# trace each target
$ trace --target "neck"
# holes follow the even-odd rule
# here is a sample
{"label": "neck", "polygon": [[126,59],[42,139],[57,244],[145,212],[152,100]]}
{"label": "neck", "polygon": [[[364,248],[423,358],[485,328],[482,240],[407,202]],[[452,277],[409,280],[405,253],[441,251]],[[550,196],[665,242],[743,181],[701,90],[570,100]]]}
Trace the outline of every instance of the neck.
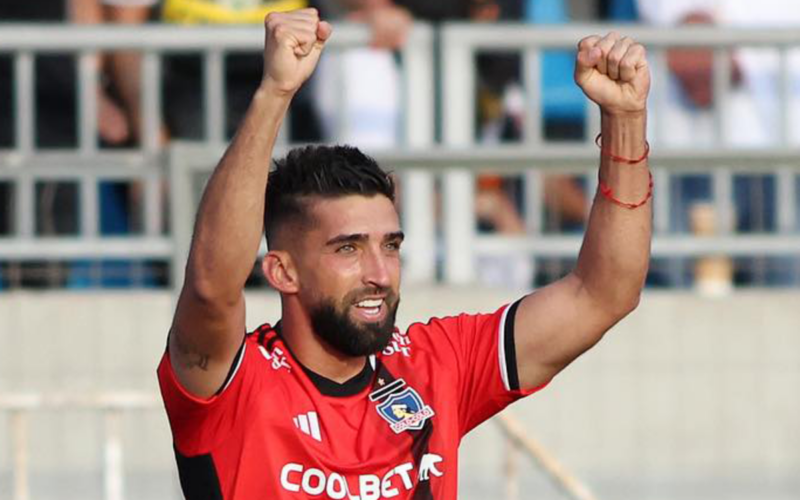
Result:
{"label": "neck", "polygon": [[282,298],[282,329],[281,334],[283,339],[291,350],[294,357],[304,366],[315,373],[338,383],[343,383],[357,375],[362,371],[367,361],[365,356],[352,357],[344,355],[315,334],[309,317],[300,307],[296,300],[289,298]]}

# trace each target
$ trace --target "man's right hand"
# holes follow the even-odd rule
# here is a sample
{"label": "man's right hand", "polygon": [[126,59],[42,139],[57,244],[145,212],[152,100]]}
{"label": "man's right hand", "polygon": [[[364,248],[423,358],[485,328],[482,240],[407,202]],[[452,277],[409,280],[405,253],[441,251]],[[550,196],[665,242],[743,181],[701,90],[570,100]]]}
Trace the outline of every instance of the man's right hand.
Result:
{"label": "man's right hand", "polygon": [[270,13],[265,20],[266,33],[263,84],[276,91],[290,95],[294,94],[309,77],[316,67],[325,43],[331,35],[333,29],[329,23],[319,20],[319,15],[316,9],[303,9],[284,13]]}

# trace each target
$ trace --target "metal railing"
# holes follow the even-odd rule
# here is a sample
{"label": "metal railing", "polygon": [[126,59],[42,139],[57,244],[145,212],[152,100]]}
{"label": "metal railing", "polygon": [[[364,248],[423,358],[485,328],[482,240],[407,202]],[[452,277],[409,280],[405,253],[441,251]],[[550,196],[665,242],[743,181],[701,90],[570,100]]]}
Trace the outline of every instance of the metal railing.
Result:
{"label": "metal railing", "polygon": [[160,398],[152,394],[133,392],[116,392],[104,394],[46,394],[38,393],[16,394],[0,394],[0,411],[9,415],[11,442],[13,488],[11,500],[31,500],[29,452],[29,439],[30,431],[29,420],[32,413],[50,410],[84,409],[101,413],[104,419],[102,476],[103,480],[103,499],[108,500],[123,500],[125,487],[124,472],[124,457],[122,440],[121,417],[125,412],[164,410]]}
{"label": "metal railing", "polygon": [[[137,155],[107,155],[100,154],[85,158],[70,156],[41,154],[31,158],[17,168],[0,168],[0,182],[7,182],[13,186],[13,236],[0,239],[0,260],[40,259],[44,260],[122,258],[167,258],[171,255],[172,239],[164,235],[163,202],[162,192],[163,170],[160,165],[149,163]],[[99,231],[100,211],[99,191],[101,182],[121,182],[142,186],[143,227],[141,233],[116,236],[104,236]],[[75,183],[78,193],[78,233],[70,236],[50,236],[36,234],[35,215],[39,209],[36,197],[37,185],[46,185],[50,183]]]}
{"label": "metal railing", "polygon": [[[0,239],[0,259],[129,257],[134,258],[165,258],[173,254],[172,267],[180,272],[196,199],[186,195],[192,188],[181,171],[182,153],[193,155],[191,169],[209,169],[221,154],[224,139],[224,57],[227,52],[259,51],[264,37],[260,27],[94,27],[4,25],[0,27],[0,53],[10,53],[14,60],[16,142],[13,148],[0,153],[0,181],[13,184],[14,232]],[[484,26],[452,24],[441,27],[443,149],[433,148],[434,86],[432,28],[417,25],[403,53],[405,151],[373,151],[386,166],[402,173],[402,217],[407,237],[405,271],[409,281],[434,281],[440,257],[446,283],[467,283],[475,280],[477,258],[483,255],[522,255],[575,257],[580,237],[543,232],[543,172],[578,173],[590,197],[596,187],[597,151],[587,142],[558,146],[543,140],[538,114],[542,108],[537,70],[543,51],[559,48],[571,49],[587,33],[609,31],[610,26],[533,27],[521,25]],[[787,142],[789,122],[783,105],[781,147],[742,151],[725,146],[712,150],[667,151],[655,147],[652,159],[655,181],[654,257],[695,256],[713,253],[776,255],[795,254],[797,229],[798,150]],[[516,51],[522,56],[526,100],[525,141],[516,147],[483,147],[475,144],[476,53],[494,50]],[[126,49],[142,52],[142,143],[137,149],[118,152],[97,149],[96,97],[93,92],[98,69],[91,61],[97,53]],[[728,51],[744,45],[776,47],[781,53],[781,97],[790,98],[786,50],[800,45],[798,30],[728,30],[713,28],[650,29],[626,26],[624,31],[650,47],[654,78],[666,79],[665,50],[669,47],[709,46],[715,50],[715,112],[720,123],[724,118]],[[34,146],[34,57],[55,51],[78,54],[79,149],[44,153]],[[200,149],[176,147],[165,156],[157,139],[163,104],[160,98],[161,58],[166,54],[189,51],[202,53],[206,141]],[[525,236],[484,235],[475,231],[475,173],[486,168],[524,175]],[[723,223],[719,237],[701,238],[670,232],[670,181],[676,176],[699,171],[707,172],[712,178],[714,207]],[[740,235],[732,233],[733,179],[737,172],[765,172],[777,178],[777,233]],[[144,232],[116,238],[98,235],[97,182],[112,177],[144,185]],[[81,225],[77,235],[57,239],[36,234],[34,210],[37,183],[66,178],[78,184]],[[164,235],[159,192],[164,163],[173,165],[170,193],[173,216],[172,233]],[[338,26],[330,51],[368,44],[368,31],[362,26]],[[433,171],[441,172],[443,212],[440,227],[431,215],[436,212]],[[663,94],[653,95],[654,145],[660,140],[659,107],[665,105]],[[587,130],[598,128],[598,113],[589,107]]]}
{"label": "metal railing", "polygon": [[[206,144],[219,145],[225,143],[225,54],[246,52],[260,53],[263,45],[263,27],[180,27],[157,25],[135,26],[87,26],[0,24],[0,54],[11,54],[13,61],[15,143],[11,149],[0,151],[0,182],[13,186],[12,235],[0,238],[0,260],[25,259],[103,258],[122,257],[134,259],[163,258],[171,254],[170,236],[163,236],[161,185],[164,164],[160,133],[164,107],[161,96],[163,58],[171,53],[201,53],[203,66],[203,102]],[[129,49],[141,53],[141,142],[134,148],[120,152],[101,150],[98,145],[97,100],[98,69],[97,54]],[[35,148],[35,57],[53,52],[75,54],[78,62],[78,146],[76,150],[44,151]],[[409,105],[402,106],[402,144],[412,148],[425,148],[433,143],[434,77],[431,27],[421,24],[414,27],[401,53],[402,94]],[[123,237],[107,237],[98,234],[98,182],[120,179],[145,186],[143,201],[145,228],[143,234],[130,234]],[[37,234],[35,221],[37,210],[36,184],[50,181],[64,181],[77,183],[80,219],[77,234],[58,238]],[[427,219],[417,220],[414,212],[406,216],[412,241],[428,242],[428,251],[423,253],[425,244],[419,243],[420,258],[408,262],[412,271],[421,268],[417,262],[428,263],[434,251],[431,224]],[[334,52],[369,45],[369,33],[365,26],[345,24],[336,26],[336,36],[331,39],[327,51]],[[433,183],[425,172],[408,174],[404,182],[416,192],[433,191]],[[420,279],[433,276],[432,270],[421,270]],[[288,137],[282,132],[278,142],[285,143]]]}
{"label": "metal railing", "polygon": [[[716,167],[743,164],[737,158],[743,155],[752,161],[745,167],[759,169],[772,158],[780,160],[772,164],[779,180],[778,227],[783,236],[796,231],[797,170],[794,166],[800,158],[800,149],[789,143],[788,101],[790,97],[790,74],[787,62],[789,49],[800,47],[800,32],[794,29],[762,30],[736,30],[707,27],[686,27],[658,29],[624,25],[616,29],[647,46],[654,80],[667,81],[670,77],[666,62],[666,50],[675,47],[706,47],[714,50],[713,79],[713,110],[717,131],[716,142],[718,147],[708,155],[701,151],[665,152],[666,157],[683,158],[688,162],[670,162],[672,169],[660,168],[655,171],[655,231],[662,234],[669,231],[668,186],[672,175],[705,166],[712,160]],[[526,99],[523,143],[533,148],[551,147],[544,142],[539,114],[542,108],[539,84],[541,56],[544,51],[555,49],[574,50],[578,41],[589,34],[609,32],[616,27],[606,25],[580,25],[537,27],[514,25],[477,27],[467,24],[453,24],[442,29],[444,143],[451,147],[468,147],[475,144],[476,88],[475,55],[487,51],[513,51],[522,55],[523,81]],[[780,110],[780,140],[774,151],[744,152],[723,144],[721,136],[730,88],[731,51],[736,47],[774,47],[780,54],[779,82]],[[454,169],[445,175],[444,203],[445,211],[445,252],[448,256],[444,271],[446,282],[465,283],[474,281],[476,274],[475,257],[480,252],[481,240],[475,237],[473,213],[474,174],[467,169]],[[733,216],[732,184],[733,172],[732,168],[715,168],[713,175],[713,202],[725,235],[731,232]],[[541,204],[537,198],[541,178],[535,173],[526,177],[526,199],[534,201],[525,212],[528,232],[525,242],[504,247],[533,250],[540,239],[549,237],[541,234]],[[651,100],[651,118],[655,123],[651,142],[658,145],[667,125],[661,122],[659,110],[669,105],[662,84]],[[599,128],[599,114],[595,106],[589,106],[585,144],[589,145]],[[714,250],[723,253],[740,250],[738,245],[725,244]],[[688,241],[677,249],[701,248],[705,243]],[[651,164],[667,166],[656,149]],[[500,250],[502,245],[491,244],[492,250]],[[590,178],[588,186],[595,187],[594,179]],[[661,244],[654,241],[654,251]],[[776,241],[789,241],[781,236]]]}
{"label": "metal railing", "polygon": [[[539,180],[547,172],[569,172],[583,177],[588,185],[595,186],[598,152],[593,145],[578,148],[553,146],[535,149],[524,147],[489,148],[485,147],[433,149],[420,152],[396,151],[375,152],[376,159],[386,168],[393,171],[424,170],[443,180],[445,196],[453,196],[455,187],[446,183],[454,181],[465,190],[459,194],[460,203],[446,203],[442,215],[445,224],[444,237],[444,266],[451,269],[467,262],[473,266],[476,256],[519,255],[535,255],[539,257],[576,257],[583,236],[539,233],[521,235],[479,234],[475,210],[466,210],[464,206],[474,206],[473,174],[477,171],[524,174],[537,181],[533,188],[538,214],[542,211],[543,185]],[[762,255],[793,255],[800,246],[800,234],[788,229],[776,234],[722,234],[715,236],[699,237],[656,229],[652,245],[652,257],[695,257],[723,253],[731,256]],[[678,171],[686,171],[688,165],[701,165],[714,172],[788,172],[795,178],[800,178],[800,156],[795,150],[776,150],[767,151],[656,151],[650,159],[655,179],[664,179]],[[201,193],[192,190],[198,176],[206,177],[214,166],[211,159],[221,156],[223,149],[183,143],[174,145],[170,157],[173,190],[172,205],[175,244],[173,262],[185,262],[188,255],[193,217]],[[658,198],[666,198],[666,183],[656,187],[655,220],[668,219],[668,205]],[[779,202],[793,206],[796,201],[796,187],[779,191]],[[427,205],[421,194],[413,193],[413,211]],[[181,283],[183,270],[181,266],[173,266],[174,282]],[[459,233],[446,228],[456,219],[463,220]],[[461,282],[452,275],[444,279],[452,283]],[[405,255],[415,252],[413,247],[405,249]],[[589,188],[586,193],[594,193],[594,188]],[[436,262],[430,262],[427,266],[435,267]],[[425,216],[434,218],[429,211]]]}
{"label": "metal railing", "polygon": [[521,451],[535,462],[561,492],[567,497],[573,500],[598,500],[587,486],[571,473],[537,440],[527,432],[521,422],[509,412],[505,411],[495,417],[492,421],[496,423],[510,447],[506,455],[505,469],[506,473],[506,500],[518,500],[518,481],[519,475],[518,456],[517,452]]}
{"label": "metal railing", "polygon": [[[142,140],[137,152],[155,154],[161,150],[160,127],[164,105],[161,101],[162,60],[165,55],[179,53],[198,53],[202,55],[206,141],[215,144],[225,143],[225,56],[230,53],[262,53],[264,34],[261,26],[206,26],[178,27],[166,25],[114,26],[107,25],[85,26],[26,24],[0,24],[0,54],[12,54],[14,70],[16,142],[11,151],[6,151],[1,164],[13,164],[34,154],[35,118],[35,56],[43,54],[76,54],[78,62],[78,111],[79,151],[84,157],[98,152],[96,88],[100,70],[95,60],[100,53],[124,50],[141,53],[141,87]],[[427,25],[417,24],[409,35],[408,42],[400,52],[403,69],[403,88],[408,101],[419,104],[406,107],[404,117],[404,143],[413,146],[425,146],[433,138],[433,120],[432,29]],[[336,36],[332,37],[326,50],[334,52],[354,47],[367,47],[370,39],[367,27],[353,24],[336,25]]]}

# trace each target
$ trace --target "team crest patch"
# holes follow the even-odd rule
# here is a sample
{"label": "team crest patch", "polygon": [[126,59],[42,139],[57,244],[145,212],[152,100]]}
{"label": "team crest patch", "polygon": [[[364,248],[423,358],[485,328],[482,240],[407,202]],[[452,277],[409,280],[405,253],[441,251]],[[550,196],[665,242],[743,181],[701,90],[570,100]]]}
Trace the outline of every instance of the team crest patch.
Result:
{"label": "team crest patch", "polygon": [[422,399],[416,391],[412,387],[408,387],[398,392],[394,392],[388,395],[385,400],[376,407],[379,414],[389,423],[392,430],[398,434],[406,430],[419,430],[423,428],[426,420],[434,416],[434,412],[432,408],[424,403]]}

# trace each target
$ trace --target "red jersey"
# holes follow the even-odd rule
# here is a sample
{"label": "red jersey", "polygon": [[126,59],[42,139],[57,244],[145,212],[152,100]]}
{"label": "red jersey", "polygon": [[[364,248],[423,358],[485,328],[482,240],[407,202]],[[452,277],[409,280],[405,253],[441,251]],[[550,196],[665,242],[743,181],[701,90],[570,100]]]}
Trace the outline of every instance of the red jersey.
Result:
{"label": "red jersey", "polygon": [[266,325],[247,335],[228,382],[219,394],[205,401],[192,396],[179,383],[165,353],[157,373],[170,423],[182,488],[187,499],[294,499],[314,497],[355,500],[400,499],[455,499],[457,495],[457,465],[459,440],[469,431],[522,396],[536,391],[520,391],[517,377],[513,336],[516,303],[491,314],[462,315],[413,324],[405,333],[395,332],[389,345],[378,355],[370,356],[362,373],[341,385],[307,370],[293,357],[280,335],[280,328]]}

